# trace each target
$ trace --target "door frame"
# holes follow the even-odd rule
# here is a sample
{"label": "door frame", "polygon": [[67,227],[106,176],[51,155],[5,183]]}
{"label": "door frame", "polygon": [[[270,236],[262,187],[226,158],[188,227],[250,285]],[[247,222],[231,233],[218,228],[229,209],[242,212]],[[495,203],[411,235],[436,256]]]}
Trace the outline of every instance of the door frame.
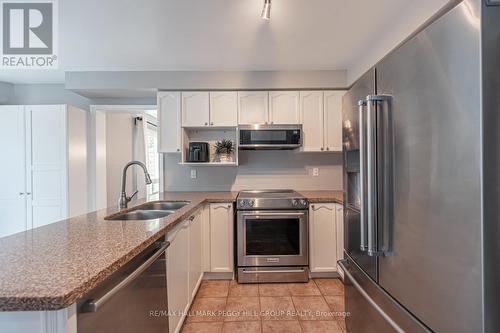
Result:
{"label": "door frame", "polygon": [[[96,113],[100,111],[103,112],[130,112],[131,114],[144,112],[146,110],[158,110],[157,105],[107,105],[90,105],[90,110],[88,120],[88,153],[88,187],[89,191],[88,202],[89,211],[95,211],[97,206],[96,197],[97,182],[96,155],[97,154],[96,147]],[[159,158],[160,164],[160,192],[163,192],[164,188],[163,158]]]}

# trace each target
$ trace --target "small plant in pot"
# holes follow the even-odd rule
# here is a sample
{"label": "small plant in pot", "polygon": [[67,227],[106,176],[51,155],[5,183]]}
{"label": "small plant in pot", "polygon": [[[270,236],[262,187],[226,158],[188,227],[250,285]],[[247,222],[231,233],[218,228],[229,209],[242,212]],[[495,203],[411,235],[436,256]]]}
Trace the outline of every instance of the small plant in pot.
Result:
{"label": "small plant in pot", "polygon": [[231,140],[227,139],[223,139],[221,140],[216,142],[215,145],[215,152],[217,156],[218,161],[223,162],[232,162],[233,158],[233,153],[235,148],[233,143]]}

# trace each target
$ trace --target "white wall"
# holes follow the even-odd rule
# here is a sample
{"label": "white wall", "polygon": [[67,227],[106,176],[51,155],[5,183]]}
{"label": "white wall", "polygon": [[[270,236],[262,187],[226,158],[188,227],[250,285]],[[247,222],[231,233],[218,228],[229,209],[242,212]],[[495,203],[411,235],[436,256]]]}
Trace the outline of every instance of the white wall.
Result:
{"label": "white wall", "polygon": [[29,105],[42,104],[65,104],[72,105],[85,110],[89,110],[90,106],[90,100],[71,91],[67,90],[63,84],[15,84],[14,89],[15,97],[11,104]]}
{"label": "white wall", "polygon": [[13,104],[14,102],[15,97],[14,90],[14,85],[11,84],[6,82],[0,82],[0,105],[6,104],[5,105]]}
{"label": "white wall", "polygon": [[[190,167],[178,165],[180,159],[179,154],[171,154],[165,155],[164,168],[165,176],[165,190],[170,191],[221,191],[251,189],[287,188],[306,190],[342,190],[342,155],[338,153],[299,153],[291,151],[240,151],[240,167]],[[197,169],[197,179],[190,179],[190,169]],[[315,167],[319,167],[319,176],[315,178],[312,174]]]}
{"label": "white wall", "polygon": [[[133,159],[133,117],[131,114],[110,112],[106,114],[106,171],[107,206],[116,206],[119,198],[121,186],[121,177],[123,168],[127,163]],[[127,194],[131,195],[133,180],[131,169],[127,176]]]}
{"label": "white wall", "polygon": [[87,120],[88,112],[72,106],[68,106],[68,158],[68,164],[69,168],[68,172],[69,190],[69,216],[77,216],[88,212],[88,180],[87,147]]}

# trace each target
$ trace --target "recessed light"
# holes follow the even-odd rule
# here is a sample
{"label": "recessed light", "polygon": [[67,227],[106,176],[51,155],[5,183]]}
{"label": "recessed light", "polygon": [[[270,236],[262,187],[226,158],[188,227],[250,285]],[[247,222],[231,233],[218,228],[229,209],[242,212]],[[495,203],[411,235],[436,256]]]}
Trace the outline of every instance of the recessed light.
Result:
{"label": "recessed light", "polygon": [[270,20],[271,8],[271,0],[264,0],[264,4],[263,9],[261,14],[261,18],[265,20]]}

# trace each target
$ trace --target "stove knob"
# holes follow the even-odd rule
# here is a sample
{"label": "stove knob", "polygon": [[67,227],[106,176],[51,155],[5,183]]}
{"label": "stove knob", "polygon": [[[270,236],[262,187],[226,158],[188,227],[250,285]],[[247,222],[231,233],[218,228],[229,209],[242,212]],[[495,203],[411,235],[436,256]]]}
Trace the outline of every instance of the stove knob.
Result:
{"label": "stove knob", "polygon": [[295,207],[298,206],[299,202],[297,200],[293,199],[292,201],[292,205]]}
{"label": "stove knob", "polygon": [[308,205],[308,201],[304,199],[301,199],[300,202],[301,205],[305,207]]}
{"label": "stove knob", "polygon": [[255,204],[255,200],[248,200],[248,205],[249,207],[253,207]]}

